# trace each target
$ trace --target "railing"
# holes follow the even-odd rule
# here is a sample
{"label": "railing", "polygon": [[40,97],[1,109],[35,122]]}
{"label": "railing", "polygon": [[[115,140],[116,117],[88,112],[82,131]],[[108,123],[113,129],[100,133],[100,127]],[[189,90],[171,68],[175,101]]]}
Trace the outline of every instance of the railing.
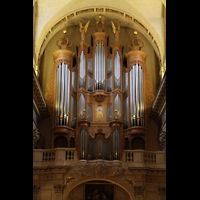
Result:
{"label": "railing", "polygon": [[[76,165],[78,160],[77,156],[77,152],[76,148],[57,148],[53,149],[33,149],[33,167],[38,167],[56,165],[67,165],[74,166]],[[164,151],[156,151],[134,150],[123,150],[122,158],[121,162],[120,160],[118,161],[122,163],[122,168],[135,167],[143,167],[162,168],[166,168],[166,152]]]}
{"label": "railing", "polygon": [[77,157],[77,153],[76,148],[56,148],[52,149],[34,149],[33,152],[33,166],[38,166],[55,165],[75,165],[76,161],[78,160]]}
{"label": "railing", "polygon": [[164,151],[154,151],[136,150],[124,150],[123,153],[122,160],[124,167],[131,167],[129,166],[138,167],[154,167],[161,168],[166,167],[166,152]]}

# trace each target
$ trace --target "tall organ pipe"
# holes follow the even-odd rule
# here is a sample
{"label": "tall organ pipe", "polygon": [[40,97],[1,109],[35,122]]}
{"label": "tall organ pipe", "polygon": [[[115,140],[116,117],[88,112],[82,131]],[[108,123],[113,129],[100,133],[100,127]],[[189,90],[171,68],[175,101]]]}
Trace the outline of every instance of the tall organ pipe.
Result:
{"label": "tall organ pipe", "polygon": [[118,87],[120,88],[121,87],[120,74],[120,57],[118,51],[117,52],[114,59],[114,86],[115,88]]}
{"label": "tall organ pipe", "polygon": [[81,132],[81,150],[80,148],[81,153],[80,151],[81,157],[83,159],[85,159],[87,155],[87,133],[86,129],[82,129]]}
{"label": "tall organ pipe", "polygon": [[83,50],[80,57],[79,72],[79,89],[81,87],[85,87],[85,80],[86,66],[86,58],[84,53]]}
{"label": "tall organ pipe", "polygon": [[130,118],[131,122],[131,126],[144,126],[144,98],[143,79],[143,72],[141,66],[137,64],[133,66],[133,67],[130,71],[130,110],[131,114]]}
{"label": "tall organ pipe", "polygon": [[101,42],[99,42],[95,48],[95,90],[105,90],[105,48]]}
{"label": "tall organ pipe", "polygon": [[67,65],[63,62],[64,63],[60,64],[57,70],[57,74],[56,89],[56,94],[55,111],[55,125],[69,125],[69,112],[70,94],[70,70],[69,70]]}

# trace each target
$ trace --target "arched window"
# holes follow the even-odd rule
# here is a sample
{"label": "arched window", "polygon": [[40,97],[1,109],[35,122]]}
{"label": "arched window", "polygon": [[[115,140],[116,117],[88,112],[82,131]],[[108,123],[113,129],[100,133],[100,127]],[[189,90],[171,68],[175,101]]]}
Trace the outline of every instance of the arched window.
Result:
{"label": "arched window", "polygon": [[63,148],[61,147],[67,148],[68,146],[68,142],[67,138],[66,138],[63,136],[58,136],[60,137],[56,137],[56,139],[54,141],[54,148]]}
{"label": "arched window", "polygon": [[144,151],[145,147],[145,143],[143,138],[139,137],[136,137],[132,139],[131,144],[131,149],[143,149]]}

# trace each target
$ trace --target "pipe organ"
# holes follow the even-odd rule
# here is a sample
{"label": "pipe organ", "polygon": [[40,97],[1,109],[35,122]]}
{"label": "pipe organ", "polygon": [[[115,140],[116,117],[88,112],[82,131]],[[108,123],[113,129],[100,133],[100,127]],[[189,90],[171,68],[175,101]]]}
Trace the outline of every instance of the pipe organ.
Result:
{"label": "pipe organ", "polygon": [[77,59],[74,53],[68,49],[73,44],[69,39],[64,37],[60,39],[61,46],[57,44],[60,49],[53,53],[55,64],[52,73],[52,79],[49,86],[51,89],[46,96],[49,103],[49,109],[52,114],[52,149],[54,146],[54,140],[61,135],[66,137],[69,142],[71,137],[75,137],[76,146],[79,159],[86,159],[91,160],[95,159],[118,160],[122,159],[121,157],[125,139],[129,138],[129,144],[134,137],[142,137],[145,143],[145,150],[147,147],[147,128],[150,103],[149,100],[152,95],[146,88],[149,88],[148,75],[145,65],[147,54],[140,50],[144,45],[142,41],[137,39],[137,34],[135,37],[128,45],[132,50],[125,54],[124,59],[122,53],[123,45],[119,43],[120,21],[117,28],[112,21],[111,23],[115,37],[115,43],[110,46],[110,51],[108,51],[108,41],[109,35],[105,33],[106,25],[101,20],[101,14],[94,27],[96,32],[91,37],[92,51],[88,53],[89,46],[85,41],[85,34],[90,21],[84,26],[80,23],[81,41],[77,48]]}
{"label": "pipe organ", "polygon": [[95,57],[94,74],[95,74],[94,81],[94,90],[105,90],[105,48],[103,44],[101,43],[103,42],[100,42],[96,45],[95,50]]}

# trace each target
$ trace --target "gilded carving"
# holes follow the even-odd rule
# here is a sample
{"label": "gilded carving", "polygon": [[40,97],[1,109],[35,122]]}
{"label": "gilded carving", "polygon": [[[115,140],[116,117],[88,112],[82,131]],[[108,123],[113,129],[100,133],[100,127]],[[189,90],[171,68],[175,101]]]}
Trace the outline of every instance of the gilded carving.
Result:
{"label": "gilded carving", "polygon": [[87,31],[88,25],[89,27],[90,20],[87,22],[85,26],[83,26],[81,21],[79,19],[79,23],[81,35],[81,41],[85,41],[85,34]]}
{"label": "gilded carving", "polygon": [[68,177],[66,178],[65,179],[65,185],[67,185],[76,178],[72,177]]}
{"label": "gilded carving", "polygon": [[120,25],[121,21],[119,21],[117,26],[116,28],[113,22],[114,21],[111,21],[111,26],[112,24],[113,31],[115,34],[115,42],[119,42],[119,37],[120,29]]}
{"label": "gilded carving", "polygon": [[132,187],[133,187],[133,183],[134,183],[132,179],[124,179],[125,178],[121,179],[124,180]]}
{"label": "gilded carving", "polygon": [[64,189],[65,189],[65,185],[63,184],[56,184],[55,183],[54,188],[55,193],[63,193]]}
{"label": "gilded carving", "polygon": [[103,107],[102,106],[98,106],[95,110],[96,110],[96,116],[98,119],[103,118]]}
{"label": "gilded carving", "polygon": [[83,176],[90,176],[100,178],[105,178],[109,176],[118,176],[123,174],[125,170],[125,169],[122,168],[122,164],[112,164],[112,166],[109,165],[104,162],[97,162],[94,164],[89,164],[85,162],[78,162],[76,166],[76,171]]}

